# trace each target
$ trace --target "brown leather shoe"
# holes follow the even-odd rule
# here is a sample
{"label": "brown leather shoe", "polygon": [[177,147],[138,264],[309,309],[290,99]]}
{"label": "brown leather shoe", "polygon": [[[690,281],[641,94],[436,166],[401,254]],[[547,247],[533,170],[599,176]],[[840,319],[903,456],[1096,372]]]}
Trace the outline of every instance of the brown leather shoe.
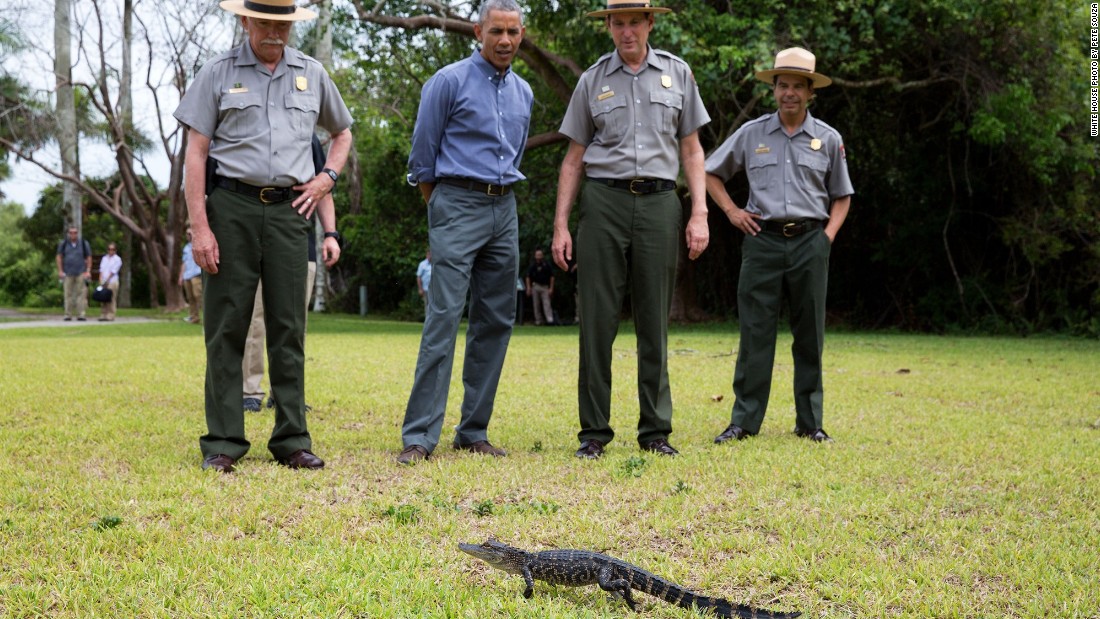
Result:
{"label": "brown leather shoe", "polygon": [[235,460],[232,458],[223,454],[206,456],[201,466],[202,470],[212,469],[220,473],[232,473],[234,469]]}
{"label": "brown leather shoe", "polygon": [[796,429],[795,434],[800,437],[807,438],[815,442],[833,442],[833,439],[827,435],[823,429],[818,428],[818,429],[810,431],[800,430]]}
{"label": "brown leather shoe", "polygon": [[669,444],[667,440],[662,438],[663,439],[656,439],[640,446],[641,448],[646,451],[666,456],[675,456],[679,454],[677,450]]}
{"label": "brown leather shoe", "polygon": [[294,452],[288,457],[281,459],[277,459],[278,463],[293,469],[310,469],[314,470],[324,468],[325,464],[323,460],[318,457],[308,450],[303,449]]}
{"label": "brown leather shoe", "polygon": [[404,448],[396,459],[397,463],[403,465],[412,465],[428,459],[429,455],[427,449],[420,445],[414,444]]}
{"label": "brown leather shoe", "polygon": [[604,443],[598,440],[593,439],[589,439],[582,442],[579,449],[576,451],[575,456],[584,459],[598,459],[603,455],[604,449]]}
{"label": "brown leather shoe", "polygon": [[741,427],[731,423],[723,432],[714,439],[714,443],[719,444],[732,440],[743,440],[752,436],[748,431]]}
{"label": "brown leather shoe", "polygon": [[459,450],[468,451],[479,454],[499,457],[503,457],[507,455],[505,450],[495,447],[487,441],[478,441],[468,444],[453,443],[454,449]]}

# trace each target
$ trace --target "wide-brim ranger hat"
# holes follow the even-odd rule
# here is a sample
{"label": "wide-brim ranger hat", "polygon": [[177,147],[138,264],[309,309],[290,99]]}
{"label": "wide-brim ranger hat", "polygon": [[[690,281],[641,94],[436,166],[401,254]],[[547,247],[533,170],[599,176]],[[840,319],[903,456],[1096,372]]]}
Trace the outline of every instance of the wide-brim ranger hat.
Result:
{"label": "wide-brim ranger hat", "polygon": [[773,83],[775,75],[801,75],[807,77],[815,89],[830,85],[833,81],[828,77],[816,72],[816,58],[814,54],[803,48],[795,47],[780,51],[776,56],[773,69],[758,72],[755,74],[756,78],[769,84]]}
{"label": "wide-brim ranger hat", "polygon": [[667,13],[672,12],[672,9],[665,7],[656,7],[651,5],[649,1],[641,2],[634,0],[607,0],[607,8],[587,13],[588,17],[604,17],[612,14],[634,12],[663,13]]}
{"label": "wide-brim ranger hat", "polygon": [[293,0],[224,0],[218,5],[225,10],[240,15],[251,18],[281,21],[298,21],[315,19],[317,15],[314,11],[296,6]]}

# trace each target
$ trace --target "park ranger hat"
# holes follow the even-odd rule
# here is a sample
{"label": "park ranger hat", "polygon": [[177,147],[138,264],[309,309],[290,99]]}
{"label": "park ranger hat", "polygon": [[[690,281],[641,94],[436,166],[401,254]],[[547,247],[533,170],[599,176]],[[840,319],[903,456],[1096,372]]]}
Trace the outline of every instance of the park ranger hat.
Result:
{"label": "park ranger hat", "polygon": [[316,18],[317,14],[310,10],[296,6],[293,0],[224,0],[218,5],[223,9],[242,16],[259,19],[266,19],[278,21],[293,21],[310,20]]}
{"label": "park ranger hat", "polygon": [[795,47],[780,51],[776,56],[773,69],[755,73],[756,78],[769,84],[773,83],[775,75],[802,75],[808,78],[815,89],[830,85],[832,81],[829,77],[815,72],[816,59],[814,54],[803,48]]}
{"label": "park ranger hat", "polygon": [[607,0],[607,8],[602,10],[594,11],[587,14],[590,17],[604,17],[612,14],[632,12],[663,13],[667,13],[673,11],[669,8],[652,6],[650,2],[641,2],[634,0]]}

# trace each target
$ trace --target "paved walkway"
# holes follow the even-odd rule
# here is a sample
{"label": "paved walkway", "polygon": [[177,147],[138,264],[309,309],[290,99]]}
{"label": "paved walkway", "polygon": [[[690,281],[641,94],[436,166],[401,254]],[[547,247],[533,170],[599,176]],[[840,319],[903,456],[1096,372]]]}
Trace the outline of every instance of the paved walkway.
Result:
{"label": "paved walkway", "polygon": [[98,310],[89,313],[86,321],[63,321],[63,314],[52,315],[48,314],[26,314],[10,309],[0,308],[0,330],[32,327],[36,328],[49,327],[100,326],[114,324],[128,324],[157,322],[156,320],[144,317],[128,317],[118,316],[114,322],[98,321]]}

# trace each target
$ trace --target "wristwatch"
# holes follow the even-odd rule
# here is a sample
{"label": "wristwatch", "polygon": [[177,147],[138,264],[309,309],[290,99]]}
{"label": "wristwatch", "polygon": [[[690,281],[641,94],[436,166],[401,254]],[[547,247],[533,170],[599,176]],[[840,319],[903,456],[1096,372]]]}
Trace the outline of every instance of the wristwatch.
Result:
{"label": "wristwatch", "polygon": [[325,232],[323,236],[325,238],[332,238],[336,240],[339,245],[342,245],[343,239],[342,235],[336,231],[332,231],[330,232]]}
{"label": "wristwatch", "polygon": [[339,175],[335,170],[326,167],[322,169],[322,172],[326,174],[331,178],[334,183],[337,182]]}
{"label": "wristwatch", "polygon": [[406,181],[409,186],[413,186],[414,187],[418,185],[418,181],[417,181],[410,172],[406,176]]}

